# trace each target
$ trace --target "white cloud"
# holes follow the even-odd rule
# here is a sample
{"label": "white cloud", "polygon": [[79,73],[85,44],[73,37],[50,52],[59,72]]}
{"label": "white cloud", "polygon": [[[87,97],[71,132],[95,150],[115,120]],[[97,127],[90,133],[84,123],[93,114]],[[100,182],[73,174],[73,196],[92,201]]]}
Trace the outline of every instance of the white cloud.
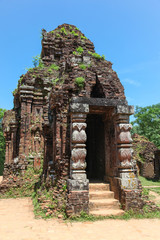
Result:
{"label": "white cloud", "polygon": [[134,100],[134,99],[128,96],[126,96],[127,101],[129,102],[133,102]]}
{"label": "white cloud", "polygon": [[138,86],[136,87],[140,86],[140,83],[137,81],[133,80],[129,78],[126,78],[122,80],[123,83],[127,83],[131,85]]}
{"label": "white cloud", "polygon": [[127,67],[129,68],[119,69],[118,73],[121,74],[131,73],[140,71],[145,70],[148,68],[150,68],[152,65],[152,67],[159,66],[160,64],[160,52],[158,52],[157,55],[156,59],[152,60],[150,60],[142,62],[136,63],[130,66]]}

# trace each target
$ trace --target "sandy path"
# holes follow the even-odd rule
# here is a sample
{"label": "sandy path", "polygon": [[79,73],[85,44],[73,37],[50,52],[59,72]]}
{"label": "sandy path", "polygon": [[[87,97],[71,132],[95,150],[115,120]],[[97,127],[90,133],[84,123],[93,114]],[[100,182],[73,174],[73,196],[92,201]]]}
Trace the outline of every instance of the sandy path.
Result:
{"label": "sandy path", "polygon": [[54,240],[78,240],[118,240],[159,240],[160,238],[160,220],[157,219],[133,220],[126,221],[122,220],[107,220],[94,222],[76,223],[66,223],[61,220],[55,220],[51,219],[49,220],[35,219],[33,213],[33,208],[31,200],[32,199],[26,198],[22,199],[10,199],[0,200],[0,240]]}
{"label": "sandy path", "polygon": [[[153,191],[150,191],[149,194],[153,202],[157,203],[155,204],[160,204],[160,195],[157,193]],[[153,200],[152,198],[153,195]]]}

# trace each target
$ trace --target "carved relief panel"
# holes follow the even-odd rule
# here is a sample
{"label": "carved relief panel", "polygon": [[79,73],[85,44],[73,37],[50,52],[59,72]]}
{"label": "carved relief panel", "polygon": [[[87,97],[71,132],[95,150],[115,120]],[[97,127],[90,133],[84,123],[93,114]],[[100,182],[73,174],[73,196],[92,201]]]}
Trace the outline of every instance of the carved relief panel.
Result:
{"label": "carved relief panel", "polygon": [[132,125],[127,123],[121,123],[117,124],[117,147],[118,167],[123,168],[131,168],[132,166],[132,153],[133,151],[131,147],[132,147],[132,140],[130,131],[132,127]]}
{"label": "carved relief panel", "polygon": [[81,114],[75,113],[77,114],[72,114],[72,119],[71,128],[72,132],[71,137],[71,169],[72,173],[71,173],[73,178],[78,178],[84,174],[85,174],[86,163],[85,161],[87,152],[85,143],[87,138],[85,130],[87,125],[86,124],[85,122],[86,118],[86,114]]}

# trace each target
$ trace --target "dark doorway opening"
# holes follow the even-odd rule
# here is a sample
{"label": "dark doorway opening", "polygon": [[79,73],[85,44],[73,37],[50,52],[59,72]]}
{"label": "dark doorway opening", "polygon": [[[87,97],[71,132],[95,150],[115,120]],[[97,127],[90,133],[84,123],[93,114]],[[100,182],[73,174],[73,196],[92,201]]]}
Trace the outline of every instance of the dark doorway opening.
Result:
{"label": "dark doorway opening", "polygon": [[86,158],[87,166],[86,170],[87,174],[87,178],[90,180],[103,180],[105,172],[105,146],[104,127],[104,123],[102,119],[103,115],[97,114],[89,114],[87,117],[87,127],[86,131],[87,135],[87,140],[86,144],[87,154]]}

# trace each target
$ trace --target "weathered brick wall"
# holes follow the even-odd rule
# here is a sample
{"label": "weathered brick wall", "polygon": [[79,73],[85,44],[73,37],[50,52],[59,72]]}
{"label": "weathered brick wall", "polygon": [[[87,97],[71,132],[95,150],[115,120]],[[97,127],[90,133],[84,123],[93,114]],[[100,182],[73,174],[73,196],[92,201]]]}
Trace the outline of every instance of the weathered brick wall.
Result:
{"label": "weathered brick wall", "polygon": [[83,211],[87,213],[89,213],[89,207],[88,209],[89,199],[89,192],[85,190],[83,191],[70,191],[68,195],[67,196],[67,206],[66,211],[68,216],[72,216],[73,214],[77,214],[77,215],[81,212]]}
{"label": "weathered brick wall", "polygon": [[134,190],[127,190],[123,189],[122,191],[121,189],[120,203],[121,201],[122,207],[124,210],[128,210],[133,209],[135,211],[139,210],[137,209],[142,209],[144,205],[144,203],[142,199],[141,194],[142,194],[140,189]]}
{"label": "weathered brick wall", "polygon": [[[86,155],[86,135],[85,131],[87,114],[92,113],[104,113],[105,119],[105,128],[106,142],[108,145],[105,149],[108,155],[106,157],[106,180],[117,177],[119,168],[132,168],[131,155],[131,149],[130,139],[125,142],[118,142],[116,134],[117,126],[127,128],[121,131],[129,135],[130,127],[128,123],[129,115],[132,114],[130,108],[127,103],[124,93],[124,89],[116,73],[112,68],[112,63],[106,60],[95,52],[93,43],[88,39],[74,25],[63,24],[53,31],[47,32],[42,30],[42,48],[40,65],[30,70],[20,78],[17,89],[14,93],[14,109],[10,112],[15,116],[13,125],[8,112],[4,120],[4,130],[6,138],[9,144],[6,152],[9,160],[9,164],[15,163],[20,164],[22,169],[25,169],[27,165],[27,157],[34,160],[34,167],[38,167],[40,163],[40,156],[44,153],[44,179],[50,177],[52,180],[57,179],[66,179],[70,178],[71,188],[67,190],[68,203],[67,208],[68,214],[78,213],[82,210],[88,212],[88,203],[89,199],[88,186],[88,182],[85,171],[86,165],[85,159]],[[5,126],[8,118],[9,131]],[[115,187],[118,195],[121,188]],[[123,151],[127,156],[127,160],[123,155]],[[14,140],[16,143],[16,148],[14,148]],[[116,159],[119,153],[119,160]],[[98,109],[93,109],[95,105]],[[6,156],[6,164],[8,161]],[[126,200],[128,195],[125,195]]]}
{"label": "weathered brick wall", "polygon": [[157,150],[157,148],[154,143],[151,142],[146,138],[137,134],[134,134],[133,137],[133,150],[134,148],[133,159],[134,159],[138,162],[137,163],[139,170],[140,175],[150,179],[154,179],[157,175],[157,171],[156,169],[158,165],[156,163],[155,153]]}

